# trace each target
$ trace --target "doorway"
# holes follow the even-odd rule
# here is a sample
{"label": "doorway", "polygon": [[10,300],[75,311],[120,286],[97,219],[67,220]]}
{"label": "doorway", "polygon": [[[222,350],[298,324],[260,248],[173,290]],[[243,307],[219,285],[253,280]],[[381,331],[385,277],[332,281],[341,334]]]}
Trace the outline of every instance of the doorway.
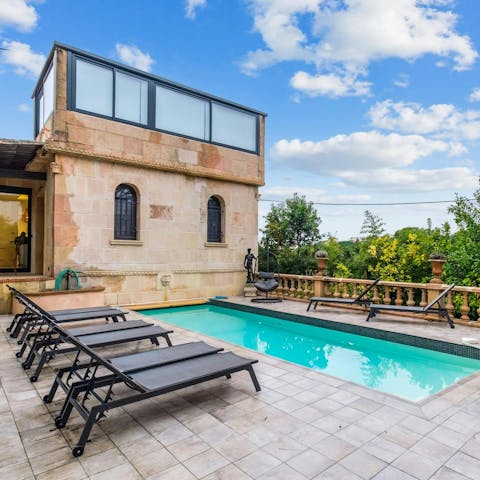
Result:
{"label": "doorway", "polygon": [[29,272],[31,267],[31,189],[4,186],[0,185],[0,272]]}

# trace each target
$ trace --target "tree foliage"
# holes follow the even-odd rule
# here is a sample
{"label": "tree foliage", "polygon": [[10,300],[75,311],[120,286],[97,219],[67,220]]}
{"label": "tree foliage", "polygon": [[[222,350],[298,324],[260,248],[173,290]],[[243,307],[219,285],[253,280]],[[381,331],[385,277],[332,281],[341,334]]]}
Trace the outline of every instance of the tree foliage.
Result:
{"label": "tree foliage", "polygon": [[367,236],[367,238],[377,238],[385,233],[385,223],[380,217],[375,215],[368,210],[364,210],[364,220],[361,229],[361,234]]}
{"label": "tree foliage", "polygon": [[430,255],[440,253],[446,256],[443,279],[446,283],[455,283],[459,285],[480,286],[480,188],[471,199],[459,196],[448,210],[452,215],[458,230],[453,233],[448,222],[439,227],[433,227],[431,219],[427,219],[426,228],[414,227],[405,227],[390,235],[385,233],[385,222],[373,212],[366,210],[361,230],[362,237],[357,241],[339,241],[331,235],[321,242],[319,228],[321,221],[312,203],[297,194],[279,205],[274,205],[268,215],[265,229],[260,243],[259,260],[260,268],[265,268],[266,251],[269,251],[270,269],[283,273],[308,274],[317,271],[313,253],[318,249],[326,250],[329,258],[327,274],[331,276],[358,278],[380,278],[384,280],[425,283],[431,279]]}
{"label": "tree foliage", "polygon": [[273,205],[266,217],[266,225],[264,231],[264,238],[268,239],[270,246],[274,248],[296,248],[315,243],[321,238],[319,227],[321,220],[312,202],[307,202],[304,196],[300,196],[295,193],[291,199],[288,199],[278,205]]}
{"label": "tree foliage", "polygon": [[295,193],[293,197],[278,205],[272,205],[270,212],[266,215],[266,223],[261,241],[261,253],[259,261],[259,268],[266,268],[267,251],[269,259],[274,261],[277,265],[276,270],[285,273],[292,273],[303,274],[307,271],[315,270],[314,252],[316,243],[322,238],[319,229],[321,221],[312,202],[307,202],[304,196],[300,196]]}

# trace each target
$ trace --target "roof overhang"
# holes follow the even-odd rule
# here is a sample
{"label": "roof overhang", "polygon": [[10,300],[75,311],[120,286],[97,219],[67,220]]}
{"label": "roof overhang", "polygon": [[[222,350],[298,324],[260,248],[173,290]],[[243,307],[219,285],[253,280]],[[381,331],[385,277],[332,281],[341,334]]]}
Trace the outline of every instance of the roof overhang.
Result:
{"label": "roof overhang", "polygon": [[46,180],[46,173],[42,172],[31,172],[26,170],[27,166],[35,157],[39,149],[43,147],[44,143],[22,140],[18,140],[0,139],[0,176],[15,178],[24,178],[42,180]]}

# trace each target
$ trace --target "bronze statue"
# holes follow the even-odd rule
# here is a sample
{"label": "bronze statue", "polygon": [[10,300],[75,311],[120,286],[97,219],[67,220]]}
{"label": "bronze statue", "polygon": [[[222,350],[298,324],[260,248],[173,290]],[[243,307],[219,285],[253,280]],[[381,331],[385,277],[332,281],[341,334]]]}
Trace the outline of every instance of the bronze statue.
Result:
{"label": "bronze statue", "polygon": [[251,253],[251,248],[248,248],[244,260],[244,267],[247,271],[247,276],[246,283],[254,283],[254,279],[253,274],[255,269],[254,265],[254,261],[256,260],[255,254]]}

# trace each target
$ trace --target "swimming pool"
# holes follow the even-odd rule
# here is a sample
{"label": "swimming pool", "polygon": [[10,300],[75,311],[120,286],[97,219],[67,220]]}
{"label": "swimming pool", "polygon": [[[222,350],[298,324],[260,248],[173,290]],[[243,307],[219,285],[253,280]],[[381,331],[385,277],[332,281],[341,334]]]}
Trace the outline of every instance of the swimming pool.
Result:
{"label": "swimming pool", "polygon": [[207,304],[197,306],[160,309],[142,311],[142,314],[154,317],[164,322],[220,339],[308,367],[319,370],[333,376],[359,384],[412,401],[420,401],[437,392],[480,370],[480,361],[463,357],[319,327]]}

